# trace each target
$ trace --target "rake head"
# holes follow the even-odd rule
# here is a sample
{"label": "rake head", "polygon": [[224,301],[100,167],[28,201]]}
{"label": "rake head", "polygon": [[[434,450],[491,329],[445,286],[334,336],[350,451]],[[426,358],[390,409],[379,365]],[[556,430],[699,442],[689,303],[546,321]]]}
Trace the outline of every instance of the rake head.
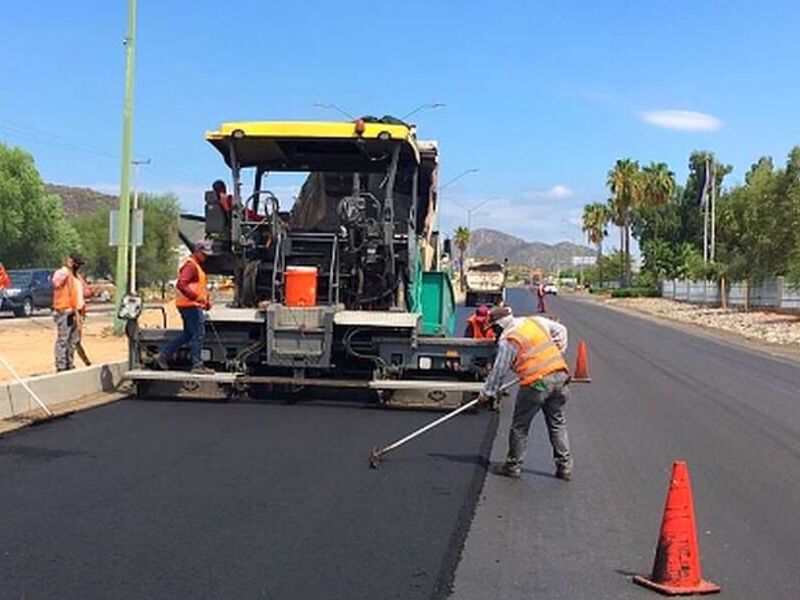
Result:
{"label": "rake head", "polygon": [[375,469],[379,468],[381,460],[381,455],[377,447],[374,447],[371,452],[370,457],[369,463],[371,468]]}

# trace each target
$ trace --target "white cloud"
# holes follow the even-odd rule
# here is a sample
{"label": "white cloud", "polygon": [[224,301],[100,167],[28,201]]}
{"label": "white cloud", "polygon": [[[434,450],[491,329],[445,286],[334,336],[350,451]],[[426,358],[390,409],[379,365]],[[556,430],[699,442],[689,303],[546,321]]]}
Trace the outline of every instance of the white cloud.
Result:
{"label": "white cloud", "polygon": [[551,200],[561,200],[572,197],[574,193],[572,189],[562,184],[557,184],[548,189],[542,190],[530,190],[524,193],[525,198],[532,200],[538,200],[542,199]]}
{"label": "white cloud", "polygon": [[682,110],[652,110],[640,112],[639,117],[647,123],[661,128],[685,131],[714,131],[718,130],[723,126],[723,122],[718,118],[708,114],[696,111]]}

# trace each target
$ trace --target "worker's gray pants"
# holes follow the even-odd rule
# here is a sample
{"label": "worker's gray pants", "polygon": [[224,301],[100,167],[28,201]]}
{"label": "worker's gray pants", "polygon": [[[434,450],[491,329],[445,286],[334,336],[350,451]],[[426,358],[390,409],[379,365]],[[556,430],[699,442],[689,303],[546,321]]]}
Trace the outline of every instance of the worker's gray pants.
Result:
{"label": "worker's gray pants", "polygon": [[531,386],[520,387],[517,397],[509,437],[509,447],[507,461],[509,465],[521,468],[524,462],[527,449],[529,431],[534,417],[539,411],[543,411],[556,466],[562,471],[571,471],[573,466],[566,425],[565,406],[569,396],[568,381],[568,374],[564,372],[557,372],[540,379],[544,386],[536,386],[543,389],[538,390]]}
{"label": "worker's gray pants", "polygon": [[73,313],[61,312],[55,312],[54,317],[57,328],[57,336],[55,346],[55,364],[57,371],[62,371],[74,368],[74,357],[77,345],[80,340],[77,318]]}

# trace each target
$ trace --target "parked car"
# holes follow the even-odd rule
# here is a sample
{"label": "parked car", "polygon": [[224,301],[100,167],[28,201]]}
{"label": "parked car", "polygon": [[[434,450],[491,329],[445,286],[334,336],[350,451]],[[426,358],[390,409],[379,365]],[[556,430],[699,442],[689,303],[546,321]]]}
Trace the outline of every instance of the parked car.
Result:
{"label": "parked car", "polygon": [[114,298],[116,289],[114,283],[108,279],[100,278],[89,282],[89,289],[91,293],[91,300],[97,302],[109,302]]}
{"label": "parked car", "polygon": [[0,311],[12,311],[16,317],[31,317],[37,308],[48,308],[52,307],[53,293],[51,278],[52,271],[48,269],[28,269],[26,270],[12,270],[8,272],[11,282],[11,286],[0,292]]}
{"label": "parked car", "polygon": [[558,287],[555,283],[549,282],[551,283],[546,283],[544,286],[544,290],[545,294],[556,295],[558,294]]}

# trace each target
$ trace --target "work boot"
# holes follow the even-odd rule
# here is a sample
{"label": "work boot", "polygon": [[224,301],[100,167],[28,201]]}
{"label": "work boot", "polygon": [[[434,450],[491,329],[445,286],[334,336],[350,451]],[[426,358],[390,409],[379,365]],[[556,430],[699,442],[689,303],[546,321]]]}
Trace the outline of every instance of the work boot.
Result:
{"label": "work boot", "polygon": [[555,474],[556,478],[566,481],[571,481],[573,475],[571,469],[562,467],[557,467]]}
{"label": "work boot", "polygon": [[514,479],[518,479],[522,477],[521,476],[522,470],[520,466],[507,462],[502,465],[495,465],[492,471],[494,474]]}
{"label": "work boot", "polygon": [[206,375],[211,375],[215,374],[215,371],[203,365],[197,365],[191,369],[191,374]]}
{"label": "work boot", "polygon": [[153,362],[162,370],[166,371],[170,370],[169,364],[165,358],[158,352],[153,358]]}

